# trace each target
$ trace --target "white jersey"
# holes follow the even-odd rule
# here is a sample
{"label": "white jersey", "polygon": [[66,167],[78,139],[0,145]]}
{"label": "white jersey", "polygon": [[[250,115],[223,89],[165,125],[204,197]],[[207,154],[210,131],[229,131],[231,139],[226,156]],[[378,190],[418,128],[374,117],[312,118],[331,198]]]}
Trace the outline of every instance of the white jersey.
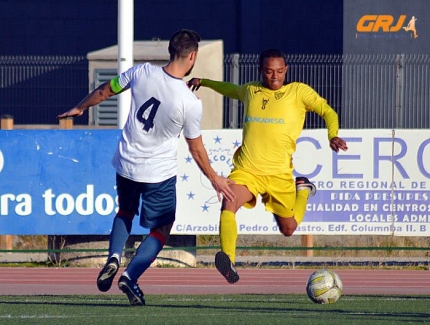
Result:
{"label": "white jersey", "polygon": [[177,149],[180,134],[182,130],[185,137],[191,139],[199,137],[201,133],[202,104],[195,94],[188,88],[184,81],[167,74],[162,67],[152,65],[147,63],[136,66],[121,74],[118,79],[119,86],[123,89],[129,87],[132,93],[131,108],[114,156],[112,162],[118,174],[126,178],[139,182],[157,183],[177,175]]}

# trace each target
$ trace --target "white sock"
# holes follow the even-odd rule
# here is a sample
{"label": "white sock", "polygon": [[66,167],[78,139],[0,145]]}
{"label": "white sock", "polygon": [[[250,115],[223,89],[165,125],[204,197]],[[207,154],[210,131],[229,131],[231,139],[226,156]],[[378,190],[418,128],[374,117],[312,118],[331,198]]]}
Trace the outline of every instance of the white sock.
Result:
{"label": "white sock", "polygon": [[127,271],[124,271],[121,276],[125,276],[126,277],[130,280],[131,280],[129,275],[128,275]]}
{"label": "white sock", "polygon": [[111,254],[113,255],[109,257],[112,258],[110,257],[115,257],[118,261],[120,266],[121,262],[121,258],[120,257],[117,253],[113,253],[115,254]]}

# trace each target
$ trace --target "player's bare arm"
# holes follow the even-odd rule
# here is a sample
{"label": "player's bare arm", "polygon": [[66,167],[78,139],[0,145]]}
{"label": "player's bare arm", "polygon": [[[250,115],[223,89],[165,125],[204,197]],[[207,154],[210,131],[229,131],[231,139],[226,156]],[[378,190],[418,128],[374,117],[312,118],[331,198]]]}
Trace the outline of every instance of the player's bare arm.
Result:
{"label": "player's bare arm", "polygon": [[77,116],[81,116],[85,110],[92,106],[94,106],[117,94],[111,90],[110,82],[106,82],[101,85],[93,91],[86,96],[80,103],[70,110],[56,117],[60,119],[64,118]]}
{"label": "player's bare arm", "polygon": [[203,173],[210,181],[217,194],[219,202],[222,198],[221,195],[228,201],[233,202],[235,199],[235,195],[231,188],[230,189],[230,184],[235,184],[235,182],[225,177],[217,175],[211,166],[207,153],[202,141],[202,135],[197,138],[193,139],[186,139],[190,152],[200,169]]}
{"label": "player's bare arm", "polygon": [[345,151],[349,149],[348,148],[346,143],[342,138],[336,137],[332,137],[334,138],[330,139],[330,147],[333,151],[338,152],[339,152],[339,150]]}

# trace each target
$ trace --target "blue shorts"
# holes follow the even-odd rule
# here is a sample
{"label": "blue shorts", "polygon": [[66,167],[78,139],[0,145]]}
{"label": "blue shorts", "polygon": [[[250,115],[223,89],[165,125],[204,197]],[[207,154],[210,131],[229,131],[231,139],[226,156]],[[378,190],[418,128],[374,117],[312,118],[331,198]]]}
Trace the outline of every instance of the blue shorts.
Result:
{"label": "blue shorts", "polygon": [[141,202],[140,213],[140,225],[145,228],[151,229],[171,224],[175,221],[176,207],[176,175],[164,181],[157,183],[146,183],[138,182],[128,179],[117,174],[116,177],[116,182],[119,205],[120,209],[135,215],[139,215],[139,205]]}

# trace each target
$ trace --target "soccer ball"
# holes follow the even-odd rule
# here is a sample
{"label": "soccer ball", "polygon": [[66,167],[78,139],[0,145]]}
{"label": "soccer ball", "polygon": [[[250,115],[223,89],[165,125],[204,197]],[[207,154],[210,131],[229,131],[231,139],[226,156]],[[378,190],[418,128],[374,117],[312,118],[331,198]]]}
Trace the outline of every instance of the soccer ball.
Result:
{"label": "soccer ball", "polygon": [[343,286],[341,280],[337,274],[333,271],[324,269],[321,269],[316,271],[310,275],[307,281],[306,287],[306,291],[309,298],[314,302],[320,304],[331,304],[336,302],[340,298],[342,291]]}

